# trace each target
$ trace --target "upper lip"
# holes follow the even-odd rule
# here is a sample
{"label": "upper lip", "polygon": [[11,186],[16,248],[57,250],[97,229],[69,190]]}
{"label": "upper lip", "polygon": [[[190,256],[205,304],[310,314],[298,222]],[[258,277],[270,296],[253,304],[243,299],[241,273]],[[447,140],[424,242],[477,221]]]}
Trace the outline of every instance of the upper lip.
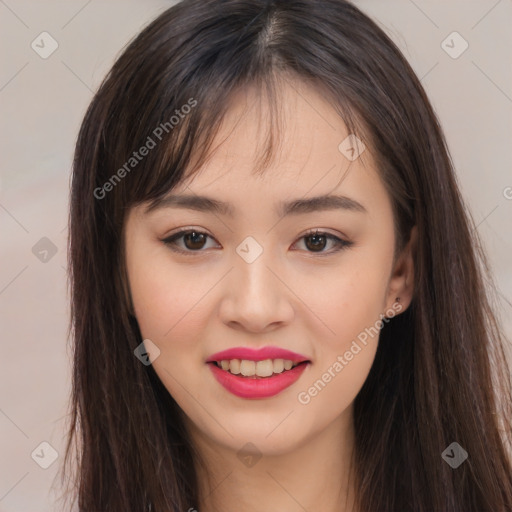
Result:
{"label": "upper lip", "polygon": [[297,353],[274,346],[269,346],[258,349],[256,349],[245,347],[237,347],[228,349],[211,355],[206,362],[218,362],[224,360],[230,360],[235,359],[256,361],[260,361],[268,359],[281,359],[290,360],[295,363],[299,363],[310,360],[307,357]]}

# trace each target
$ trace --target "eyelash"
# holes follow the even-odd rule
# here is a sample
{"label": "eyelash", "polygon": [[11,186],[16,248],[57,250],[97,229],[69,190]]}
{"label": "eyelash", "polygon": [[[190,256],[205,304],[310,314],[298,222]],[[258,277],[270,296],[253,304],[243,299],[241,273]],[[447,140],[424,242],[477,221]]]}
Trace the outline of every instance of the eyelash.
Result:
{"label": "eyelash", "polygon": [[[316,230],[311,230],[298,239],[300,240],[314,236],[321,236],[333,241],[336,248],[330,251],[306,251],[311,254],[328,255],[336,253],[353,245],[353,242],[347,241],[329,233]],[[192,255],[196,253],[206,252],[202,249],[194,250],[184,249],[177,247],[176,241],[186,235],[191,233],[195,233],[201,235],[205,235],[212,240],[214,238],[204,232],[195,229],[181,230],[167,238],[160,240],[166,245],[175,252],[188,255]]]}

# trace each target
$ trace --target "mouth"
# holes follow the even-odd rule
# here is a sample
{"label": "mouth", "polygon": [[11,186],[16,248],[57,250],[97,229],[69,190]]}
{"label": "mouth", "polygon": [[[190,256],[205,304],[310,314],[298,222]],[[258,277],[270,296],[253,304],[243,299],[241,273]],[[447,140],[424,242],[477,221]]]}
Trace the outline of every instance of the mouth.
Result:
{"label": "mouth", "polygon": [[258,361],[241,359],[226,359],[218,361],[211,361],[207,363],[213,365],[229,374],[247,379],[268,379],[285,373],[291,371],[298,366],[304,366],[312,361],[307,360],[299,361],[294,361],[287,359],[267,359]]}
{"label": "mouth", "polygon": [[311,361],[307,360],[299,361],[286,360],[282,359],[249,360],[232,359],[228,360],[222,359],[207,362],[215,379],[226,390],[239,398],[255,400],[271,398],[279,394],[299,380],[302,374],[309,369]]}
{"label": "mouth", "polygon": [[267,346],[257,349],[250,347],[235,347],[213,354],[205,361],[218,383],[235,396],[247,399],[260,399],[273,397],[293,385],[309,367],[312,362],[306,356],[277,346]]}

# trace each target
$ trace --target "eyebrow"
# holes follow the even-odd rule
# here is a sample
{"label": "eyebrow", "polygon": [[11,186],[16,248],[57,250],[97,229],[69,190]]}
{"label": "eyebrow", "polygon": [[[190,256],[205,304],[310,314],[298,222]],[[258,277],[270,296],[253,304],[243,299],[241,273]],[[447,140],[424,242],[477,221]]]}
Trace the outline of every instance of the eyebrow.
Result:
{"label": "eyebrow", "polygon": [[[308,198],[302,198],[290,201],[284,201],[277,204],[276,212],[278,216],[297,215],[321,211],[335,210],[339,209],[365,213],[367,212],[366,208],[360,203],[346,196],[334,195],[321,195]],[[235,210],[231,204],[205,196],[193,195],[168,195],[153,202],[145,211],[146,214],[165,208],[178,208],[189,209],[209,213],[214,213],[231,217],[235,216]]]}

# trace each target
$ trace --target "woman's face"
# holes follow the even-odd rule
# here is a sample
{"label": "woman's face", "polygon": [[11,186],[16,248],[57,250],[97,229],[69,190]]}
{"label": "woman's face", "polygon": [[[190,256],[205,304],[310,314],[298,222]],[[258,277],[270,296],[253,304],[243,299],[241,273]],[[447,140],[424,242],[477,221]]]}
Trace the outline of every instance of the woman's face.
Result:
{"label": "woman's face", "polygon": [[[400,261],[393,265],[394,235],[391,202],[373,164],[369,148],[356,148],[336,110],[312,89],[297,82],[280,90],[284,128],[281,151],[262,178],[250,173],[267,132],[258,115],[268,113],[266,103],[259,101],[253,89],[236,96],[214,144],[222,142],[214,156],[193,179],[172,191],[172,195],[211,199],[226,206],[215,210],[207,202],[196,202],[197,209],[171,200],[147,214],[143,205],[129,211],[126,228],[127,269],[134,310],[144,339],[156,345],[161,352],[152,364],[159,377],[201,436],[236,451],[250,441],[263,454],[286,453],[334,426],[350,425],[353,401],[367,377],[375,355],[383,315],[394,316],[411,299],[405,286],[406,276]],[[209,362],[216,353],[230,349],[259,349],[273,347],[295,353],[298,361],[308,360],[289,371],[285,360],[294,356],[277,352],[243,353],[216,357],[229,361],[229,372]],[[343,199],[301,203],[318,196],[337,196]],[[196,231],[166,243],[176,232]],[[400,305],[394,305],[396,296],[401,296]],[[261,377],[250,376],[256,370]]]}

